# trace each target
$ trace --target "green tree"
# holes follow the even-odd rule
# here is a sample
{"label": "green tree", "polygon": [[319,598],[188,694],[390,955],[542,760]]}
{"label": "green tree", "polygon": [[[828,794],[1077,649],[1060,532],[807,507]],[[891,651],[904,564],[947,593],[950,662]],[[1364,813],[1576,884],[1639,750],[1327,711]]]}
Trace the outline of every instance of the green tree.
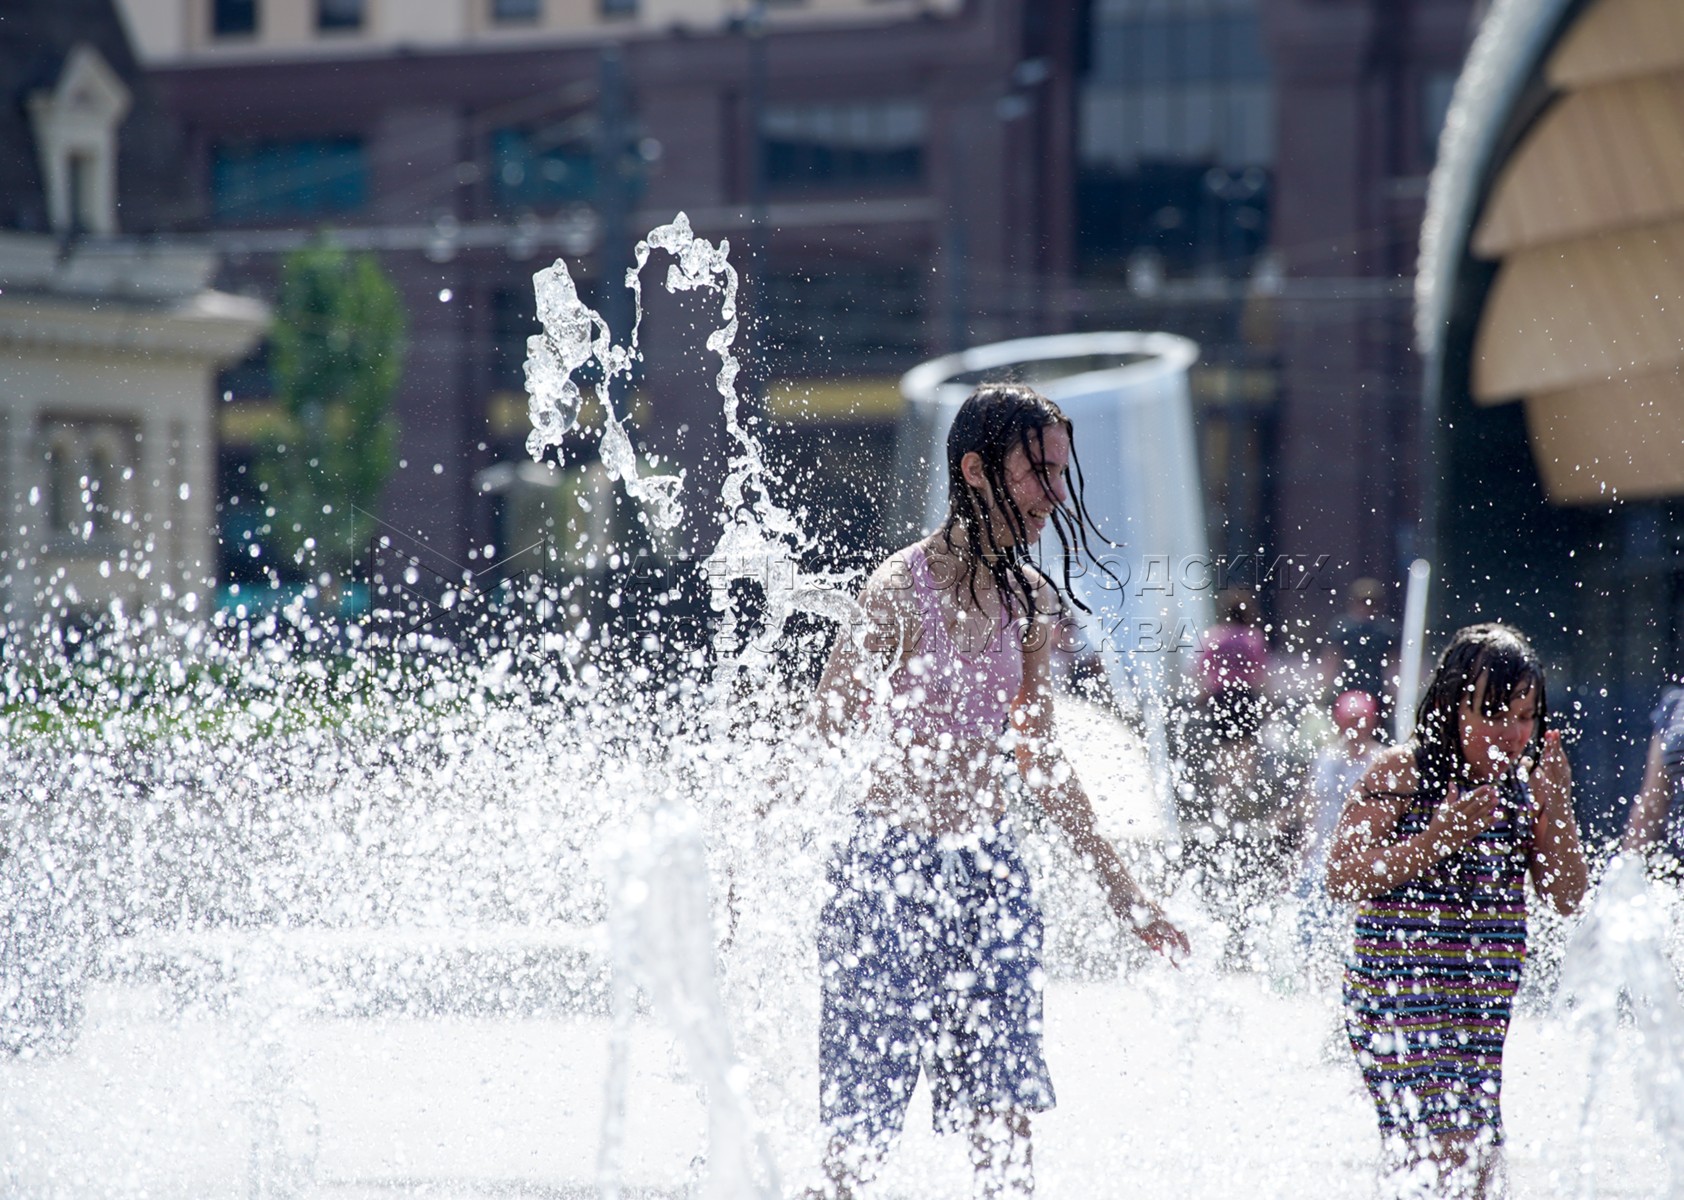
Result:
{"label": "green tree", "polygon": [[406,325],[398,293],[371,253],[353,254],[323,242],[295,251],[284,263],[280,295],[271,337],[273,380],[284,421],[259,450],[257,471],[270,515],[265,542],[280,558],[280,569],[310,577],[342,577],[365,549],[375,528],[373,509],[395,463],[398,429],[390,408],[401,370]]}

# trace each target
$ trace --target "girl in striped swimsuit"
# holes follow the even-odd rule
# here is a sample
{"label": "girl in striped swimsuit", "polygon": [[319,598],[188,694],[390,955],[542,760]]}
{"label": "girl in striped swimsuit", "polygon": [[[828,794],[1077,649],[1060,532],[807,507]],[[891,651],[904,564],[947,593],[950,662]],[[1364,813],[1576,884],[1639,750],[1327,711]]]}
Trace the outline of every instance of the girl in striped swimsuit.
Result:
{"label": "girl in striped swimsuit", "polygon": [[1328,891],[1358,903],[1354,945],[1344,987],[1349,1039],[1374,1102],[1396,1184],[1430,1196],[1484,1197],[1500,1186],[1503,1131],[1500,1110],[1501,1056],[1526,948],[1526,879],[1562,913],[1573,911],[1587,890],[1587,871],[1571,800],[1570,771],[1556,732],[1543,733],[1547,710],[1544,673],[1536,654],[1519,632],[1496,623],[1459,630],[1446,650],[1418,708],[1413,739],[1378,756],[1344,807],[1329,856]]}

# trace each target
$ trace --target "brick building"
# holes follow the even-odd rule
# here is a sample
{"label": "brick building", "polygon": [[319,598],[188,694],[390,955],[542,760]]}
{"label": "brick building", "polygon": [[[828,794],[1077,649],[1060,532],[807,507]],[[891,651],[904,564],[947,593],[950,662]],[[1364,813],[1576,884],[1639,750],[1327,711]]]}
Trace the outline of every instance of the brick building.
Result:
{"label": "brick building", "polygon": [[[1276,75],[1278,147],[1272,245],[1285,281],[1272,306],[1282,396],[1275,468],[1282,480],[1273,515],[1274,550],[1300,556],[1330,555],[1339,568],[1334,583],[1365,573],[1396,582],[1421,546],[1416,533],[1430,469],[1421,457],[1421,370],[1413,338],[1413,281],[1429,178],[1451,92],[1476,26],[1473,0],[1272,0],[1265,7]],[[1326,613],[1326,602],[1299,595],[1292,615],[1313,620]]]}
{"label": "brick building", "polygon": [[[187,5],[127,1],[157,82],[186,126],[189,175],[236,286],[267,290],[281,252],[325,225],[344,243],[375,248],[407,297],[412,347],[399,400],[405,463],[390,487],[386,516],[456,563],[491,538],[492,513],[473,485],[487,467],[520,458],[527,423],[520,368],[532,322],[531,272],[563,254],[589,287],[617,277],[635,237],[683,209],[703,236],[729,238],[749,285],[751,318],[744,335],[748,387],[818,470],[814,508],[842,524],[869,525],[873,481],[886,478],[899,402],[893,380],[934,349],[1044,325],[1045,283],[1069,270],[1069,188],[1069,70],[1051,68],[1050,49],[1073,42],[1054,10],[1020,3],[771,5],[733,21],[723,5],[307,4],[301,0]],[[719,474],[718,408],[691,316],[653,296],[637,410],[643,447],[688,468],[690,497],[709,495]],[[262,421],[260,368],[230,381],[229,440],[237,448],[243,423]],[[625,320],[619,289],[597,290],[595,301]]]}
{"label": "brick building", "polygon": [[[1328,586],[1361,574],[1400,579],[1420,510],[1418,388],[1408,319],[1416,233],[1441,115],[1471,32],[1476,0],[791,0],[731,4],[718,0],[123,0],[161,88],[188,128],[188,173],[235,285],[265,291],[280,252],[327,224],[343,242],[377,248],[407,295],[414,341],[400,400],[406,464],[390,488],[386,515],[454,561],[494,537],[496,512],[474,486],[487,469],[519,460],[526,424],[520,376],[533,270],[561,253],[591,282],[616,276],[635,235],[685,209],[702,235],[731,239],[750,286],[746,381],[771,417],[774,447],[813,469],[799,481],[814,516],[861,554],[880,536],[873,497],[889,486],[899,372],[936,352],[1008,336],[1105,328],[1162,329],[1195,337],[1204,353],[1193,377],[1215,551],[1328,559]],[[716,402],[688,315],[657,299],[637,408],[643,445],[688,467],[695,498],[718,476]],[[260,369],[230,379],[228,463],[237,470],[241,428],[262,420]],[[1299,633],[1317,633],[1330,605],[1327,593],[1268,597]]]}

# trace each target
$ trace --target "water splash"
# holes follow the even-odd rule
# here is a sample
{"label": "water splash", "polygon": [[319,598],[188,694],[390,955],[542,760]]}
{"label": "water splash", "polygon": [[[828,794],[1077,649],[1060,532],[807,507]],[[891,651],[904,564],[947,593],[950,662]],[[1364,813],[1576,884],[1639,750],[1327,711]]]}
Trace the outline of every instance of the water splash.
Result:
{"label": "water splash", "polygon": [[[495,660],[475,645],[508,632],[487,623],[446,642],[417,634],[383,644],[293,610],[239,626],[157,608],[121,615],[96,636],[65,628],[9,642],[0,672],[11,705],[0,718],[0,890],[8,922],[0,966],[0,1035],[38,1041],[0,1064],[0,1192],[36,1200],[396,1188],[393,1178],[347,1178],[347,1126],[375,1141],[395,1106],[345,1114],[365,1080],[324,1073],[321,1051],[426,1026],[433,1051],[526,1022],[525,1054],[577,1066],[581,1087],[552,1109],[523,1059],[489,1119],[538,1131],[473,1164],[488,1172],[550,1156],[529,1180],[494,1181],[416,1164],[402,1177],[424,1190],[643,1190],[637,1161],[650,1147],[707,1154],[693,1190],[760,1195],[818,1163],[813,939],[826,855],[868,761],[819,754],[723,685],[766,670],[781,622],[799,610],[852,620],[839,575],[798,569],[815,547],[776,498],[778,482],[736,393],[736,280],[724,245],[697,238],[682,219],[651,233],[638,268],[667,257],[666,286],[720,300],[720,325],[708,336],[732,450],[709,558],[723,630],[758,647],[720,657],[724,678],[693,658],[661,677],[657,650],[589,628],[582,616]],[[1038,1145],[1046,1196],[1362,1194],[1374,1130],[1364,1102],[1350,1095],[1348,1052],[1327,1066],[1319,1045],[1336,1025],[1331,1001],[1305,990],[1287,998],[1217,963],[1223,932],[1183,889],[1170,906],[1201,949],[1180,974],[1142,961],[1053,830],[1024,813],[1025,852],[1048,918],[1049,1036],[1063,1104]],[[547,328],[533,354],[535,450],[549,454],[577,423],[587,368],[605,404],[604,454],[653,523],[683,520],[678,480],[646,472],[604,392],[632,377],[639,329],[620,347],[559,266],[540,273]],[[637,1073],[621,1050],[600,1126],[602,1031],[646,1036],[641,999],[680,1042],[683,1069]],[[961,1194],[967,1166],[937,1157],[927,1130],[912,1129],[885,1195]],[[671,1083],[706,1089],[705,1127],[639,1132],[641,1093]],[[1645,965],[1590,969],[1578,992],[1649,972],[1627,995],[1662,996],[1653,925],[1643,939],[1609,936],[1595,955],[1640,954]],[[1141,878],[1166,891],[1174,871],[1122,806],[1107,832],[1144,849]],[[1109,726],[1081,734],[1096,759],[1140,758]],[[451,1111],[451,1139],[473,1122],[472,1106],[437,1089],[421,1099]],[[731,584],[766,591],[767,617],[737,610]],[[207,1129],[234,1149],[225,1175],[210,1175]],[[1583,1077],[1553,1075],[1548,1097],[1575,1104]],[[1577,1010],[1586,1021],[1613,1020],[1605,995]],[[570,597],[557,587],[543,599],[564,615]],[[605,1157],[595,1181],[588,1160],[599,1136]],[[1631,1140],[1599,1143],[1604,1163]],[[1671,1017],[1643,1045],[1661,1048]],[[680,1167],[657,1182],[682,1188]]]}
{"label": "water splash", "polygon": [[1592,1043],[1591,1072],[1580,1116],[1579,1138],[1587,1158],[1581,1167],[1579,1196],[1588,1198],[1597,1194],[1592,1121],[1600,1086],[1606,1082],[1613,1048],[1622,1040],[1622,1027],[1628,1014],[1644,1061],[1638,1080],[1643,1105],[1666,1150],[1672,1189],[1684,1188],[1684,1002],[1666,949],[1671,921],[1666,897],[1645,875],[1642,859],[1620,856],[1611,861],[1579,925],[1569,938],[1561,973],[1560,994],[1574,1021],[1588,1033]]}
{"label": "water splash", "polygon": [[[763,447],[742,415],[735,347],[739,278],[723,239],[716,245],[696,235],[683,212],[638,243],[624,281],[634,298],[634,322],[624,345],[616,345],[604,319],[581,301],[563,260],[533,276],[544,333],[530,339],[528,370],[535,427],[527,448],[537,458],[577,421],[580,394],[573,373],[594,362],[601,376],[596,392],[606,415],[600,451],[608,471],[649,507],[652,522],[671,529],[682,519],[675,476],[640,479],[630,439],[610,408],[612,380],[633,373],[644,312],[642,274],[656,250],[671,257],[663,283],[668,293],[703,291],[720,296],[720,325],[706,337],[706,348],[720,359],[715,381],[732,450],[721,492],[720,539],[702,563],[719,626],[712,640],[720,659],[705,723],[715,737],[727,736],[742,714],[732,711],[730,677],[738,670],[764,681],[792,616],[804,610],[856,626],[857,607],[845,589],[853,573],[804,571],[798,557],[812,543],[791,514],[773,499]],[[724,973],[714,951],[708,883],[721,872],[709,867],[705,844],[730,843],[723,831],[745,827],[739,764],[756,762],[767,780],[772,727],[750,722],[750,734],[724,755],[717,747],[674,744],[676,768],[691,782],[687,797],[670,788],[644,831],[612,860],[611,924],[616,980],[616,1048],[610,1071],[600,1177],[604,1196],[619,1195],[619,1160],[625,1102],[625,1027],[633,984],[647,994],[684,1042],[694,1071],[708,1092],[710,1135],[706,1195],[776,1195],[776,1171],[747,1091],[751,1075],[734,1053],[718,979]],[[750,636],[733,583],[756,584],[763,601],[759,633]]]}
{"label": "water splash", "polygon": [[635,1006],[634,987],[647,996],[663,1020],[679,1035],[695,1078],[705,1094],[708,1119],[707,1173],[701,1194],[707,1200],[773,1200],[780,1195],[777,1168],[747,1093],[749,1074],[734,1050],[730,1016],[720,990],[711,923],[703,831],[693,814],[668,806],[632,830],[614,858],[609,925],[616,956],[615,1016],[598,1183],[604,1200],[618,1200],[628,1087],[627,1032]]}
{"label": "water splash", "polygon": [[678,498],[683,478],[672,475],[642,476],[631,441],[613,406],[612,395],[614,380],[632,375],[636,360],[634,331],[631,349],[615,344],[605,318],[584,303],[563,260],[534,275],[538,317],[545,331],[529,338],[525,370],[533,429],[526,442],[528,453],[537,460],[552,448],[559,452],[566,434],[577,426],[584,397],[573,374],[592,363],[601,373],[593,390],[603,412],[604,430],[600,444],[601,459],[610,476],[621,481],[630,495],[643,502],[647,519],[660,529],[676,528],[684,514]]}
{"label": "water splash", "polygon": [[[527,373],[534,427],[527,449],[535,458],[560,445],[562,436],[577,423],[581,394],[572,374],[593,362],[602,373],[595,391],[607,415],[600,450],[604,465],[633,495],[651,506],[651,519],[662,528],[675,528],[683,515],[675,497],[682,481],[673,475],[641,479],[627,432],[612,411],[609,393],[613,379],[630,375],[640,356],[639,339],[643,316],[642,273],[656,249],[671,257],[663,285],[669,293],[703,291],[719,294],[721,325],[708,334],[705,347],[721,360],[714,384],[722,399],[725,430],[734,443],[720,497],[722,535],[702,564],[710,587],[710,605],[721,621],[713,642],[727,657],[727,671],[741,668],[762,679],[792,616],[804,611],[854,626],[859,612],[846,589],[857,573],[803,570],[800,552],[812,543],[793,516],[772,498],[763,447],[743,417],[737,383],[740,367],[734,347],[738,329],[738,273],[730,261],[728,239],[715,244],[695,234],[684,212],[639,241],[625,283],[635,296],[634,323],[625,345],[616,345],[605,320],[582,301],[562,259],[533,276],[544,333],[530,338]],[[765,605],[760,631],[750,635],[730,587],[737,580],[757,585]]]}

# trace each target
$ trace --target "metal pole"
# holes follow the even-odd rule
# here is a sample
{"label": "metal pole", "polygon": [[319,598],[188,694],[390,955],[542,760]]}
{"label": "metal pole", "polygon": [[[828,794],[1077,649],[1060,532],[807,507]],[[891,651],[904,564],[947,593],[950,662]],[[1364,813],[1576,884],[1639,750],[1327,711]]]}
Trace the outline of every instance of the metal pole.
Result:
{"label": "metal pole", "polygon": [[[743,28],[748,40],[748,102],[750,130],[749,151],[749,231],[746,260],[740,277],[746,285],[740,294],[739,307],[744,309],[744,326],[750,327],[769,310],[768,297],[772,283],[769,256],[768,173],[764,122],[767,99],[768,53],[766,30],[766,0],[755,0],[745,18]],[[768,381],[758,370],[739,380],[741,397],[758,407]]]}
{"label": "metal pole", "polygon": [[626,216],[631,204],[628,149],[630,124],[628,86],[622,50],[618,45],[605,45],[599,56],[598,124],[595,154],[597,209],[601,232],[597,255],[600,288],[597,306],[616,338],[628,338],[631,320],[630,296],[623,284],[625,269],[632,260],[626,230]]}
{"label": "metal pole", "polygon": [[751,125],[750,184],[750,214],[752,234],[751,261],[761,279],[765,278],[767,207],[767,165],[763,125],[767,90],[766,0],[755,0],[746,18],[745,29],[749,42],[749,60],[748,99]]}
{"label": "metal pole", "polygon": [[1399,679],[1394,714],[1394,742],[1401,744],[1411,736],[1422,671],[1428,586],[1431,572],[1430,565],[1426,559],[1416,558],[1410,565],[1407,584],[1404,619],[1399,655],[1400,659]]}

